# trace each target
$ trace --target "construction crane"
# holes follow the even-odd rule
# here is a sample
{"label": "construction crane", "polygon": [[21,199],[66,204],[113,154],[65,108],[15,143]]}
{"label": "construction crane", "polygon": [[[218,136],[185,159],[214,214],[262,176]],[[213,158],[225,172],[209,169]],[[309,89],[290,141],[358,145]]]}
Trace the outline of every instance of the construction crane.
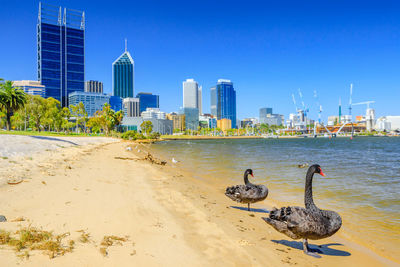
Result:
{"label": "construction crane", "polygon": [[304,112],[304,116],[307,117],[307,113],[309,110],[310,109],[306,108],[303,100],[303,96],[301,91],[299,87],[298,92],[302,103],[302,107]]}
{"label": "construction crane", "polygon": [[371,108],[370,107],[369,105],[375,103],[375,101],[363,101],[365,102],[361,102],[352,104],[352,106],[358,105],[362,105],[366,104],[367,105],[367,109]]}
{"label": "construction crane", "polygon": [[294,94],[292,94],[292,99],[295,106],[296,111],[297,113],[299,109],[298,109],[295,98]]}

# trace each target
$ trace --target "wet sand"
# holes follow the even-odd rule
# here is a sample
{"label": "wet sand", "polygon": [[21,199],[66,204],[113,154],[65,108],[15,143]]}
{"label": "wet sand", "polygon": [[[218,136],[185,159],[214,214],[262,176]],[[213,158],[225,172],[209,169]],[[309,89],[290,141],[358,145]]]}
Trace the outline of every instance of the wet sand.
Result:
{"label": "wet sand", "polygon": [[[264,207],[281,206],[270,198],[261,204],[252,206],[252,211],[248,212],[243,205],[232,202],[223,194],[226,184],[196,179],[169,161],[165,167],[141,160],[145,156],[146,146],[139,145],[140,153],[135,149],[136,143],[114,141],[110,143],[100,143],[42,152],[40,157],[20,162],[1,175],[14,175],[24,169],[24,181],[18,185],[0,184],[0,214],[5,215],[9,221],[0,223],[0,228],[11,231],[30,225],[60,234],[70,232],[68,239],[77,240],[72,252],[52,259],[38,251],[31,251],[29,259],[21,259],[15,256],[15,251],[3,246],[0,250],[0,260],[4,266],[20,265],[25,266],[219,266],[278,266],[287,265],[310,266],[388,266],[397,264],[375,254],[338,234],[330,238],[309,242],[312,246],[320,245],[323,252],[322,259],[312,258],[303,254],[300,242],[294,241],[275,231],[260,218],[268,214]],[[105,235],[125,236],[129,241],[108,248],[108,255],[104,256],[100,253],[100,243]],[[83,243],[78,240],[82,228],[90,235],[89,242]],[[10,221],[21,216],[27,220],[16,222]],[[127,146],[132,147],[132,151],[126,151]]]}

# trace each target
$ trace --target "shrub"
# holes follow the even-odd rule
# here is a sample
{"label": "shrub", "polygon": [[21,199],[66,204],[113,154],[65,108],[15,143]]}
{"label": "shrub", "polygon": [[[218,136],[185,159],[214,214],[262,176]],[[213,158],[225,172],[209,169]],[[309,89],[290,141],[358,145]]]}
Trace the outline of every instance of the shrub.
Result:
{"label": "shrub", "polygon": [[133,130],[128,131],[124,132],[121,136],[122,139],[129,140],[136,140],[138,139],[138,135],[137,131]]}
{"label": "shrub", "polygon": [[161,135],[161,134],[157,132],[154,132],[150,134],[148,138],[151,139],[159,139]]}

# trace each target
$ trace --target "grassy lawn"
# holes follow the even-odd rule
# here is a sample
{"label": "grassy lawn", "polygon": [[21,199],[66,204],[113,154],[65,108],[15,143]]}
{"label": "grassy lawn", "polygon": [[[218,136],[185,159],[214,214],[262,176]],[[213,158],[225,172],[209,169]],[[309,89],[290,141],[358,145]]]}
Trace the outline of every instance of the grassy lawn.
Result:
{"label": "grassy lawn", "polygon": [[41,131],[42,132],[34,131],[10,131],[0,130],[0,135],[2,134],[17,135],[21,135],[40,136],[63,136],[67,137],[70,136],[82,137],[99,136],[105,136],[103,135],[90,134],[80,133],[64,133]]}

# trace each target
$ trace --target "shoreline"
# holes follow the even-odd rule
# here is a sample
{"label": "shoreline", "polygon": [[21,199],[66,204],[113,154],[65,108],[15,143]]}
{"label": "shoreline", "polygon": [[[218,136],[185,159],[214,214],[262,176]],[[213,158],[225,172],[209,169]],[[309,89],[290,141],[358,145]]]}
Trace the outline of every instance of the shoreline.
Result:
{"label": "shoreline", "polygon": [[[342,241],[339,234],[327,239],[309,242],[313,245],[322,245],[324,254],[321,259],[315,259],[303,254],[298,241],[294,241],[275,231],[260,219],[267,214],[263,207],[279,206],[279,202],[268,198],[264,203],[253,205],[251,213],[242,209],[243,205],[237,204],[226,198],[223,193],[225,185],[217,181],[199,180],[169,161],[165,167],[141,160],[147,151],[152,153],[151,146],[127,141],[115,142],[66,148],[55,151],[43,152],[40,159],[33,158],[23,183],[13,186],[5,184],[0,186],[0,200],[3,204],[0,214],[5,215],[9,221],[0,223],[0,229],[15,230],[22,226],[32,225],[57,233],[69,232],[72,239],[78,240],[79,230],[83,229],[90,234],[90,242],[84,243],[77,241],[73,251],[62,256],[50,259],[39,251],[32,251],[29,259],[22,260],[16,257],[13,250],[6,248],[0,250],[0,260],[6,265],[42,266],[49,265],[63,266],[68,265],[86,265],[90,266],[109,265],[119,266],[135,264],[145,266],[174,266],[178,263],[188,266],[219,266],[222,260],[228,266],[240,265],[265,266],[295,265],[304,266],[316,265],[329,266],[345,265],[374,266],[396,266],[396,263],[370,253],[367,249]],[[104,235],[130,236],[125,244],[108,247],[108,254],[104,257],[99,251],[100,243]],[[12,222],[12,218],[25,217],[24,221]],[[324,247],[324,244],[340,243],[344,245]],[[126,151],[127,146],[131,147],[133,151]],[[18,168],[24,168],[25,161]],[[141,152],[135,150],[136,145]]]}
{"label": "shoreline", "polygon": [[[172,136],[161,136],[161,139],[157,141],[181,140],[211,140],[242,139],[295,139],[314,139],[314,137],[310,136],[279,136],[275,137],[251,136],[198,136],[184,135],[176,136],[170,135]],[[395,138],[400,136],[380,136],[376,135],[372,136],[358,135],[356,135],[352,137],[354,138],[373,137],[391,137]],[[340,138],[351,138],[351,136],[342,136],[340,135],[329,139]],[[324,138],[328,139],[330,137],[320,136],[319,136],[315,138]]]}

